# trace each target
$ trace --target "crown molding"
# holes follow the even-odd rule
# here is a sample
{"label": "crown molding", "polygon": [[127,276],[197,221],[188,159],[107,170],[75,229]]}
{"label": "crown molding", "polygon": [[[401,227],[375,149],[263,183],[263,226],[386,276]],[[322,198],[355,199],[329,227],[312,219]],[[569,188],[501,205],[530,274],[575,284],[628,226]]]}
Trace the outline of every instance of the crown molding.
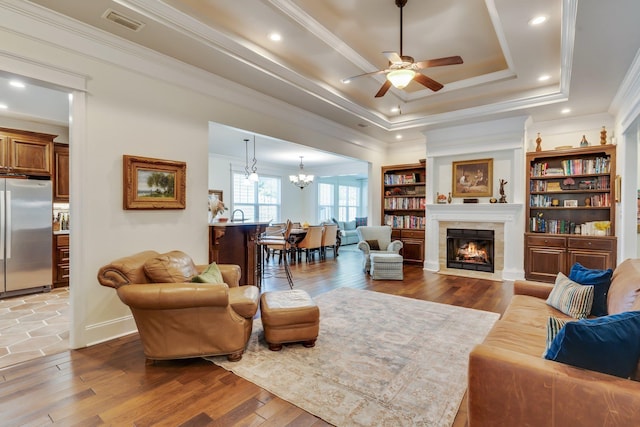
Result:
{"label": "crown molding", "polygon": [[638,50],[630,68],[629,69],[610,105],[609,112],[613,115],[617,117],[623,131],[627,129],[640,115],[640,50]]}
{"label": "crown molding", "polygon": [[70,51],[140,73],[144,75],[176,85],[264,115],[287,121],[294,121],[300,125],[365,150],[377,152],[384,151],[387,147],[386,143],[327,119],[221,77],[120,38],[35,4],[18,0],[3,0],[0,4],[0,26],[21,35],[66,49]]}
{"label": "crown molding", "polygon": [[[396,116],[389,116],[363,107],[346,98],[338,91],[325,83],[304,77],[255,44],[212,28],[161,1],[153,0],[118,0],[118,3],[178,32],[260,71],[321,101],[356,117],[360,120],[383,130],[391,132],[442,123],[508,112],[524,108],[567,100],[573,49],[573,41],[577,4],[577,0],[563,0],[568,13],[563,13],[562,79],[554,93],[544,97],[535,96],[524,98],[518,98],[450,112],[430,115],[421,119],[398,120]],[[275,7],[326,44],[330,46],[364,72],[374,71],[378,68],[368,62],[290,0],[267,0]],[[517,77],[493,0],[486,0],[488,10],[508,66],[506,70],[458,82],[450,90]],[[391,89],[390,95],[405,103],[438,95],[426,90],[409,93]],[[563,71],[568,66],[568,72]],[[380,77],[380,83],[385,79]]]}

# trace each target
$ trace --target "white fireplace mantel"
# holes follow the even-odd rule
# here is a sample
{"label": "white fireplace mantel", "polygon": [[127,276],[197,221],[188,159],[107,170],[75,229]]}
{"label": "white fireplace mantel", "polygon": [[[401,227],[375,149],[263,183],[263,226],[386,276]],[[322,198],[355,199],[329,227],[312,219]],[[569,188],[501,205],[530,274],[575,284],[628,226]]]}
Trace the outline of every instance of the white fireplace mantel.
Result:
{"label": "white fireplace mantel", "polygon": [[481,203],[469,203],[467,204],[433,204],[427,205],[427,216],[430,220],[447,221],[490,222],[515,222],[518,215],[522,212],[523,204],[515,203],[497,203],[493,204]]}
{"label": "white fireplace mantel", "polygon": [[427,204],[427,220],[426,229],[427,257],[425,261],[425,269],[436,272],[440,270],[440,255],[439,251],[442,246],[438,240],[440,222],[498,223],[502,223],[504,227],[504,267],[501,273],[501,280],[516,280],[524,277],[523,249],[524,245],[524,225],[522,221],[523,204],[517,203],[495,204],[482,203],[478,204]]}

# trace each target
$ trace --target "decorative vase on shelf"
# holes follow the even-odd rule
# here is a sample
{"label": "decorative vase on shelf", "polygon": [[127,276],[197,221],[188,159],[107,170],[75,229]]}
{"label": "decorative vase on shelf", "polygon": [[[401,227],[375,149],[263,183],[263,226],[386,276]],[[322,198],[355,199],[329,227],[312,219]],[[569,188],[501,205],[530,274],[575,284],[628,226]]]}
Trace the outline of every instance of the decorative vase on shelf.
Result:
{"label": "decorative vase on shelf", "polygon": [[448,194],[447,202],[450,204],[452,201],[452,196],[450,191]]}
{"label": "decorative vase on shelf", "polygon": [[589,145],[588,140],[587,142],[586,137],[584,134],[580,143],[580,147],[588,147]]}
{"label": "decorative vase on shelf", "polygon": [[536,142],[536,146],[535,151],[538,152],[542,150],[541,146],[542,140],[540,136],[540,133],[537,134]]}

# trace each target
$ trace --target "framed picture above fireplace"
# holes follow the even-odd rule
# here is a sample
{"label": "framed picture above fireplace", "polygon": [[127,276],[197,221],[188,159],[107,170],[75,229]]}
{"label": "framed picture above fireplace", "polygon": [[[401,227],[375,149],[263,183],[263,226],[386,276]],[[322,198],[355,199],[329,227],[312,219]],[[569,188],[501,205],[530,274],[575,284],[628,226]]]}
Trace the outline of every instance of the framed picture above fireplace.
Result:
{"label": "framed picture above fireplace", "polygon": [[478,159],[476,160],[452,162],[452,189],[453,197],[491,197],[493,194],[492,190],[493,174],[493,159]]}

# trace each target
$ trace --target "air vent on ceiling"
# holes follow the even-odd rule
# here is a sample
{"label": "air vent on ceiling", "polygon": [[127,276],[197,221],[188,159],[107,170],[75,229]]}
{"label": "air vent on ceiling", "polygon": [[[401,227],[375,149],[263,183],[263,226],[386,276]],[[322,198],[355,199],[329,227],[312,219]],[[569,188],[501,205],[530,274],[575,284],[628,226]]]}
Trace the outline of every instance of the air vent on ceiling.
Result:
{"label": "air vent on ceiling", "polygon": [[145,24],[139,21],[132,18],[126,16],[119,12],[115,11],[111,9],[107,9],[102,17],[115,23],[125,27],[136,32],[143,28]]}

